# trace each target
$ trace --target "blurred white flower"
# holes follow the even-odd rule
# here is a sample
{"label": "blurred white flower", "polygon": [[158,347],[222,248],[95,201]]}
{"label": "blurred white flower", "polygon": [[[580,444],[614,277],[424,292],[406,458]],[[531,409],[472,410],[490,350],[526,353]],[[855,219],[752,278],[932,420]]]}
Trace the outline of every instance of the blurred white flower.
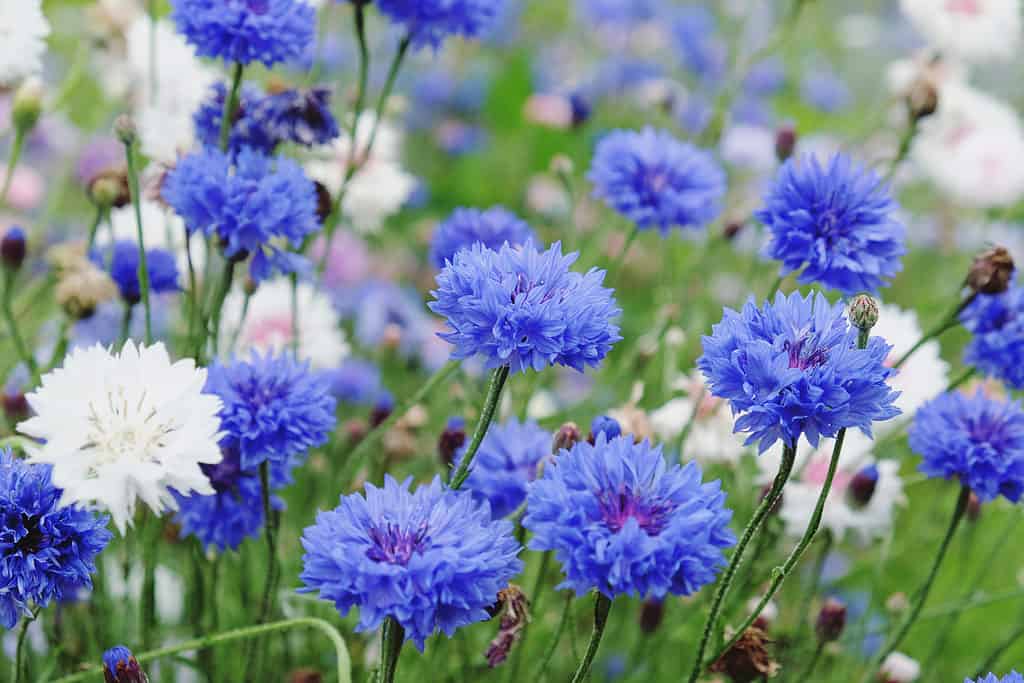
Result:
{"label": "blurred white flower", "polygon": [[889,92],[895,96],[904,97],[910,95],[913,89],[921,84],[933,88],[939,97],[944,86],[948,83],[964,83],[967,77],[966,67],[960,62],[950,57],[937,55],[926,50],[918,53],[912,57],[893,61],[887,67],[885,76]]}
{"label": "blurred white flower", "polygon": [[[941,348],[937,340],[931,340],[918,349],[889,381],[890,386],[901,393],[895,404],[903,413],[898,419],[876,423],[875,428],[876,434],[884,434],[893,429],[899,428],[903,421],[911,417],[926,402],[942,393],[949,384],[949,364],[941,358]],[[887,304],[880,307],[879,319],[871,334],[882,338],[893,347],[887,360],[891,366],[920,339],[923,334],[915,312]]]}
{"label": "blurred white flower", "polygon": [[971,62],[984,62],[996,60],[1009,60],[1017,53],[1021,35],[1021,0],[901,0],[902,11],[930,45],[945,53],[950,54]]}
{"label": "blurred white flower", "polygon": [[723,135],[720,147],[721,156],[727,163],[755,173],[764,173],[773,170],[777,164],[775,146],[776,134],[772,129],[762,126],[739,124],[728,127]]}
{"label": "blurred white flower", "polygon": [[698,371],[688,378],[684,378],[682,386],[687,392],[687,396],[673,399],[650,414],[650,422],[655,433],[662,442],[672,443],[678,438],[694,411],[694,403],[699,397],[700,404],[682,452],[685,459],[693,458],[702,463],[721,463],[734,464],[738,462],[746,450],[743,437],[733,432],[734,419],[726,402],[713,396],[704,387],[703,379]]}
{"label": "blurred white flower", "polygon": [[884,674],[891,683],[912,683],[920,676],[921,668],[917,661],[900,652],[892,652],[885,658],[880,669],[880,673]]}
{"label": "blurred white flower", "polygon": [[42,10],[42,0],[0,0],[0,85],[15,85],[26,77],[38,74],[42,68],[42,58],[46,48],[45,38],[50,34],[50,26]]}
{"label": "blurred white flower", "polygon": [[[292,290],[290,281],[285,277],[261,283],[250,299],[243,322],[244,294],[236,290],[231,293],[225,302],[222,315],[221,344],[227,353],[235,352],[245,356],[251,348],[259,352],[289,350],[294,338],[292,311]],[[339,319],[328,297],[309,283],[299,282],[297,286],[298,332],[299,337],[298,356],[300,360],[309,360],[314,368],[336,368],[349,354],[350,349],[340,325]],[[237,342],[233,350],[230,343],[237,336]]]}
{"label": "blurred white flower", "polygon": [[35,415],[17,426],[19,431],[44,443],[31,449],[30,461],[53,464],[53,483],[64,490],[63,503],[95,504],[108,511],[122,536],[131,522],[139,498],[157,514],[177,507],[170,489],[210,495],[213,491],[199,464],[220,462],[219,435],[221,402],[216,396],[202,393],[207,373],[190,359],[172,362],[162,342],[145,348],[129,341],[118,354],[97,345],[71,351],[61,367],[43,376],[41,386],[26,397]]}
{"label": "blurred white flower", "polygon": [[[186,594],[184,582],[181,576],[163,565],[157,564],[155,571],[155,583],[156,611],[161,623],[175,624],[181,621],[184,611],[182,596]],[[111,597],[119,601],[140,601],[144,580],[144,566],[139,562],[131,565],[126,576],[120,561],[108,555],[104,563],[103,575],[106,580],[106,587]]]}

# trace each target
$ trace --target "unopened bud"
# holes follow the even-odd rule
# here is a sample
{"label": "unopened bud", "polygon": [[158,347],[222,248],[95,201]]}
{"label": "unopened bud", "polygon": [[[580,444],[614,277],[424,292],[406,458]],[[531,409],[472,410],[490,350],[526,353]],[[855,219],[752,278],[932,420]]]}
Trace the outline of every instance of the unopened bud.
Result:
{"label": "unopened bud", "polygon": [[657,631],[663,620],[665,608],[664,607],[664,600],[650,599],[643,602],[641,606],[638,620],[641,631],[645,634],[651,634]]}
{"label": "unopened bud", "polygon": [[23,392],[10,393],[5,392],[2,397],[2,406],[4,414],[10,424],[14,425],[25,420],[29,417],[30,408],[25,395]]}
{"label": "unopened bud", "polygon": [[127,175],[123,169],[108,169],[99,173],[89,182],[88,193],[90,200],[97,206],[107,208],[118,208],[128,205],[131,201],[131,195]]}
{"label": "unopened bud", "polygon": [[587,442],[594,443],[599,434],[604,434],[607,440],[614,439],[622,434],[622,430],[618,421],[606,415],[596,417],[592,422],[590,435]]}
{"label": "unopened bud", "polygon": [[370,413],[369,420],[371,428],[375,428],[388,419],[394,408],[394,402],[390,397],[384,396],[379,400]]}
{"label": "unopened bud", "polygon": [[731,221],[724,227],[723,234],[726,240],[731,241],[735,239],[743,229],[744,225],[743,221]]}
{"label": "unopened bud", "polygon": [[247,276],[244,281],[243,286],[243,291],[247,296],[251,296],[255,295],[256,291],[258,290],[259,284],[255,279],[250,276]]}
{"label": "unopened bud", "polygon": [[356,418],[348,421],[344,424],[344,432],[349,443],[355,444],[362,440],[368,432],[368,426],[364,420]]}
{"label": "unopened bud", "polygon": [[873,328],[877,324],[879,316],[879,308],[877,302],[870,296],[866,294],[859,294],[853,298],[849,306],[849,316],[851,323],[861,331],[867,331]]}
{"label": "unopened bud", "polygon": [[550,165],[551,172],[559,176],[571,176],[574,172],[574,165],[572,160],[567,155],[559,154],[552,158]]}
{"label": "unopened bud", "polygon": [[785,124],[776,131],[775,146],[776,159],[780,162],[784,162],[790,158],[794,153],[797,142],[797,134],[795,128],[790,124]]}
{"label": "unopened bud", "polygon": [[571,113],[571,124],[573,128],[578,128],[585,124],[590,118],[592,111],[592,106],[589,100],[584,96],[577,92],[573,92],[569,97],[569,101]]}
{"label": "unopened bud", "polygon": [[141,668],[138,662],[129,649],[123,646],[115,646],[103,654],[103,670],[105,683],[148,683],[148,678]]}
{"label": "unopened bud", "polygon": [[27,253],[27,248],[25,232],[20,226],[13,226],[6,233],[0,242],[0,261],[5,269],[12,271],[16,271],[21,268]]}
{"label": "unopened bud", "polygon": [[23,133],[33,129],[41,116],[43,105],[44,88],[42,82],[37,78],[26,79],[15,93],[11,113],[12,121],[16,130]]}
{"label": "unopened bud", "polygon": [[457,452],[462,448],[466,441],[467,435],[465,429],[465,421],[460,417],[454,417],[449,419],[448,423],[444,431],[440,435],[438,443],[438,454],[443,465],[449,467],[454,463]]}
{"label": "unopened bud", "polygon": [[137,127],[132,117],[126,114],[122,114],[116,118],[113,129],[116,137],[125,145],[129,145],[134,144],[138,134]]}
{"label": "unopened bud", "polygon": [[937,109],[939,101],[939,93],[934,83],[929,78],[919,78],[912,83],[906,94],[906,102],[907,110],[912,121],[918,121],[933,114]]}
{"label": "unopened bud", "polygon": [[829,598],[825,602],[818,615],[815,626],[815,632],[821,642],[833,642],[841,636],[846,624],[847,609],[845,604],[833,598]]}
{"label": "unopened bud", "polygon": [[984,251],[975,258],[971,266],[966,279],[966,286],[976,293],[990,295],[1002,293],[1008,289],[1014,273],[1015,267],[1012,257],[1005,248],[997,246]]}
{"label": "unopened bud", "polygon": [[320,223],[323,224],[331,214],[333,209],[333,198],[329,189],[321,182],[315,180],[314,187],[316,192],[317,204],[316,212]]}
{"label": "unopened bud", "polygon": [[502,614],[499,626],[499,632],[490,643],[485,655],[489,665],[492,669],[506,660],[512,648],[521,637],[523,630],[530,619],[529,610],[529,602],[526,596],[518,586],[511,584],[506,588],[500,591],[498,597],[497,612]]}
{"label": "unopened bud", "polygon": [[879,476],[879,470],[875,464],[871,464],[857,472],[855,476],[851,479],[847,491],[850,503],[855,507],[861,508],[867,506],[870,502],[874,494],[877,487]]}
{"label": "unopened bud", "polygon": [[288,679],[289,683],[322,683],[323,679],[322,673],[313,669],[300,669],[291,672]]}
{"label": "unopened bud", "polygon": [[746,630],[736,643],[711,666],[711,671],[725,674],[735,683],[750,683],[772,677],[778,672],[779,666],[772,658],[768,651],[768,647],[772,642],[764,631],[754,626]]}
{"label": "unopened bud", "polygon": [[972,491],[969,496],[966,512],[966,517],[968,521],[972,523],[977,522],[980,517],[982,510],[981,502],[978,496]]}
{"label": "unopened bud", "polygon": [[557,453],[563,450],[571,450],[575,444],[582,440],[582,435],[576,423],[572,422],[565,422],[559,429],[554,436],[552,446],[552,452]]}

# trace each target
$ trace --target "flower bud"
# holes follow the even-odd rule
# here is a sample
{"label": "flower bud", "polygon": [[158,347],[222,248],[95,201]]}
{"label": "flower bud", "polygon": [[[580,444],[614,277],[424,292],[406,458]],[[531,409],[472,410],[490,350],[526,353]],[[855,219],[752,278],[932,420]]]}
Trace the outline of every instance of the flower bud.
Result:
{"label": "flower bud", "polygon": [[552,446],[552,452],[556,454],[562,450],[569,450],[582,439],[581,433],[575,422],[565,422],[559,429],[554,436]]}
{"label": "flower bud", "polygon": [[313,669],[299,669],[290,673],[288,680],[291,683],[322,683],[323,679],[322,673]]}
{"label": "flower bud", "polygon": [[776,157],[779,162],[784,162],[790,158],[794,153],[797,142],[797,134],[793,124],[785,124],[776,131],[775,148]]}
{"label": "flower bud", "polygon": [[936,111],[939,101],[939,95],[937,87],[930,78],[917,78],[910,86],[906,93],[906,101],[907,110],[912,121],[916,122],[931,115]]}
{"label": "flower bud", "polygon": [[502,615],[499,626],[499,632],[490,643],[485,655],[491,669],[505,662],[512,648],[521,637],[523,630],[530,619],[529,612],[529,601],[519,586],[510,583],[509,586],[499,592],[497,609]]}
{"label": "flower bud", "polygon": [[120,208],[127,205],[131,202],[130,188],[126,172],[122,169],[106,169],[93,177],[88,186],[88,194],[91,201],[97,206],[107,208]]}
{"label": "flower bud", "polygon": [[879,680],[885,683],[913,683],[920,676],[921,670],[920,664],[915,660],[900,652],[892,652],[884,659],[880,669],[880,676]]}
{"label": "flower bud", "polygon": [[879,316],[879,310],[877,302],[870,296],[866,294],[859,294],[853,298],[849,306],[848,312],[851,323],[861,331],[867,331],[873,328],[877,323]]}
{"label": "flower bud", "polygon": [[869,504],[876,490],[879,476],[879,472],[876,464],[872,464],[857,472],[851,480],[847,490],[849,501],[854,507],[864,507]]}
{"label": "flower bud", "polygon": [[825,602],[818,615],[815,626],[815,632],[821,642],[832,642],[839,639],[845,627],[847,610],[845,603],[829,597]]}
{"label": "flower bud", "polygon": [[442,464],[448,467],[453,465],[457,452],[465,444],[467,436],[465,429],[465,421],[460,417],[450,418],[444,431],[440,435],[438,443],[438,453]]}
{"label": "flower bud", "polygon": [[381,397],[370,413],[369,420],[371,428],[375,428],[388,419],[394,408],[394,402],[389,396]]}
{"label": "flower bud", "polygon": [[559,176],[571,176],[574,172],[574,165],[571,158],[564,154],[556,154],[551,160],[549,167],[551,172]]}
{"label": "flower bud", "polygon": [[977,495],[972,491],[969,497],[966,512],[966,517],[969,522],[973,523],[979,520],[982,509],[981,502]]}
{"label": "flower bud", "polygon": [[125,145],[131,145],[136,141],[138,133],[136,124],[132,118],[126,114],[122,114],[116,118],[113,129],[116,137]]}
{"label": "flower bud", "polygon": [[44,88],[42,82],[37,78],[33,77],[25,80],[15,93],[12,108],[11,118],[16,130],[24,133],[33,129],[41,116],[43,105]]}
{"label": "flower bud", "polygon": [[592,106],[589,100],[577,91],[569,95],[569,102],[571,113],[571,124],[573,128],[578,128],[585,124],[590,118],[592,111]]}
{"label": "flower bud", "polygon": [[1015,268],[1013,260],[1006,248],[996,246],[983,252],[975,258],[969,270],[965,283],[973,292],[989,295],[1005,292],[1009,287]]}
{"label": "flower bud", "polygon": [[320,223],[323,224],[332,213],[334,200],[329,189],[322,183],[318,181],[314,181],[314,187],[316,192],[317,204],[316,212]]}
{"label": "flower bud", "polygon": [[772,677],[778,672],[779,666],[769,654],[768,647],[772,642],[764,631],[755,627],[747,629],[736,643],[711,666],[711,671],[725,674],[735,683],[750,683]]}
{"label": "flower bud", "polygon": [[641,631],[645,634],[652,634],[658,629],[662,622],[665,609],[663,600],[651,599],[647,599],[641,606],[638,620]]}
{"label": "flower bud", "polygon": [[10,424],[14,425],[29,418],[30,408],[24,393],[20,392],[10,393],[5,392],[2,397],[2,406],[4,414]]}
{"label": "flower bud", "polygon": [[148,677],[141,669],[139,663],[129,649],[123,646],[115,646],[103,654],[103,670],[105,683],[148,683]]}
{"label": "flower bud", "polygon": [[0,261],[5,269],[12,271],[17,271],[22,265],[25,259],[27,251],[26,238],[24,230],[19,226],[13,226],[6,233],[0,242]]}
{"label": "flower bud", "polygon": [[595,417],[592,422],[590,435],[588,439],[589,443],[594,443],[598,435],[603,433],[609,441],[621,435],[622,431],[620,424],[615,419],[605,415]]}
{"label": "flower bud", "polygon": [[724,226],[723,235],[727,241],[731,241],[735,239],[743,229],[744,225],[743,221],[731,221]]}

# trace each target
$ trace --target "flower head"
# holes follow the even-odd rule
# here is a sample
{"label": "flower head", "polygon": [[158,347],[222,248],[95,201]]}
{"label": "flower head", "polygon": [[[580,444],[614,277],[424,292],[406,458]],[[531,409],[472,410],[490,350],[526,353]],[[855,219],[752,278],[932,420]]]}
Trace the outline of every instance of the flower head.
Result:
{"label": "flower head", "polygon": [[504,5],[504,0],[377,0],[378,9],[394,23],[401,26],[412,37],[414,44],[431,46],[437,49],[448,36],[459,35],[468,38],[478,37],[493,23]]}
{"label": "flower head", "polygon": [[[99,266],[107,269],[112,279],[117,285],[121,298],[131,304],[137,304],[141,299],[139,275],[139,248],[136,242],[120,239],[105,250],[95,252],[91,258]],[[149,278],[150,291],[155,294],[178,291],[179,287],[179,275],[175,256],[165,249],[154,248],[146,250],[147,271]]]}
{"label": "flower head", "polygon": [[45,607],[51,601],[73,596],[80,588],[92,588],[91,575],[96,569],[94,559],[110,540],[106,517],[99,517],[75,505],[60,506],[61,492],[51,481],[51,466],[30,464],[13,456],[7,448],[0,452],[0,626],[10,630],[32,606]]}
{"label": "flower head", "polygon": [[0,3],[0,33],[5,37],[0,49],[0,83],[10,86],[16,85],[25,78],[39,73],[42,68],[42,58],[46,49],[46,39],[52,29],[43,12],[42,0],[6,0]]}
{"label": "flower head", "polygon": [[1024,492],[1024,413],[1019,402],[1003,401],[988,398],[979,391],[973,397],[957,392],[944,393],[919,409],[909,432],[909,442],[912,450],[923,458],[919,470],[930,477],[956,478],[975,493],[981,501],[990,501],[1001,495],[1016,503]]}
{"label": "flower head", "polygon": [[250,272],[255,280],[262,281],[275,271],[289,273],[302,269],[305,262],[299,256],[284,252],[279,243],[285,242],[295,249],[299,248],[307,237],[319,229],[316,192],[313,184],[305,175],[300,166],[290,159],[266,157],[249,149],[243,149],[233,159],[217,150],[206,149],[183,158],[167,176],[162,189],[163,197],[182,218],[189,233],[198,231],[220,241],[226,257],[241,259],[253,254]]}
{"label": "flower head", "polygon": [[796,291],[788,297],[777,293],[775,301],[758,308],[752,298],[739,313],[725,308],[723,320],[712,328],[712,335],[703,337],[704,353],[697,362],[715,396],[729,400],[733,413],[740,415],[735,425],[735,432],[749,432],[748,445],[759,441],[762,453],[780,438],[786,446],[795,447],[802,434],[815,447],[821,436],[834,437],[841,429],[856,427],[870,436],[873,422],[889,419],[900,413],[893,403],[898,395],[886,383],[895,372],[883,365],[891,347],[879,337],[871,337],[865,349],[857,348],[858,331],[846,320],[843,304],[832,305],[819,293],[803,297]]}
{"label": "flower head", "polygon": [[31,461],[53,464],[53,483],[64,490],[62,504],[93,503],[108,511],[122,535],[132,519],[139,498],[158,514],[176,505],[171,491],[209,493],[213,491],[199,465],[219,462],[220,399],[203,392],[207,372],[188,359],[172,362],[164,345],[140,346],[129,340],[117,354],[98,345],[71,350],[62,367],[43,376],[41,386],[26,397],[36,416],[18,425],[18,431],[43,442],[31,450]]}
{"label": "flower head", "polygon": [[375,630],[389,615],[404,627],[407,637],[422,650],[425,639],[438,630],[450,636],[460,627],[489,618],[487,609],[497,601],[498,593],[524,566],[517,557],[520,547],[513,537],[511,522],[492,520],[487,504],[477,502],[469,492],[446,489],[439,478],[410,492],[411,479],[400,484],[387,475],[382,489],[367,483],[365,493],[343,496],[337,509],[319,513],[315,524],[306,529],[301,542],[306,551],[301,577],[305,592],[319,591],[320,598],[334,602],[341,614],[357,606],[361,614],[357,631]]}
{"label": "flower head", "polygon": [[222,59],[227,62],[247,64],[257,61],[269,68],[276,63],[300,59],[315,41],[316,11],[306,0],[171,0],[172,17],[179,31],[194,48],[199,56]]}
{"label": "flower head", "polygon": [[[273,138],[257,113],[263,110],[267,97],[254,86],[247,83],[240,88],[237,108],[231,127],[228,148],[234,152],[246,147],[268,154],[272,153],[279,141]],[[220,143],[220,131],[227,92],[227,85],[223,82],[218,82],[211,86],[209,95],[193,115],[196,139],[206,148],[217,149]]]}
{"label": "flower head", "polygon": [[594,588],[610,598],[624,594],[660,598],[669,593],[688,596],[713,581],[725,562],[723,550],[736,542],[728,526],[732,513],[725,507],[720,482],[702,483],[700,468],[694,463],[668,466],[660,448],[646,441],[636,444],[629,435],[608,440],[602,432],[593,445],[581,441],[568,451],[561,451],[529,490],[523,525],[533,533],[530,549],[554,551],[566,577],[560,587],[572,588],[579,596]]}
{"label": "flower head", "polygon": [[[528,486],[537,476],[538,465],[551,454],[552,435],[532,421],[523,422],[513,419],[499,425],[493,425],[488,431],[473,462],[465,487],[479,499],[489,501],[493,517],[500,518],[509,515],[525,500]],[[458,466],[466,449],[465,445],[458,451],[454,465]]]}
{"label": "flower head", "polygon": [[1018,54],[1021,40],[1020,0],[901,0],[900,9],[930,45],[942,54],[974,63],[997,61],[1008,61]]}
{"label": "flower head", "polygon": [[563,365],[582,371],[585,366],[597,366],[615,343],[621,339],[615,320],[621,312],[614,300],[612,290],[602,287],[605,271],[596,269],[581,274],[568,270],[578,254],[563,255],[559,243],[540,253],[529,241],[519,250],[506,245],[494,252],[479,243],[458,252],[437,277],[438,289],[432,293],[436,300],[428,304],[431,310],[446,317],[450,331],[439,336],[455,346],[453,358],[484,357],[487,367],[511,366],[513,370],[540,369],[550,365]]}
{"label": "flower head", "polygon": [[120,645],[107,650],[103,656],[103,670],[105,683],[148,683],[148,677],[142,670],[134,655],[127,647]]}
{"label": "flower head", "polygon": [[726,190],[726,174],[710,153],[678,140],[666,131],[647,127],[642,132],[619,130],[609,133],[598,143],[588,177],[594,186],[594,195],[643,229],[656,227],[665,235],[673,227],[700,228],[715,220],[720,213]]}
{"label": "flower head", "polygon": [[1024,683],[1024,676],[1014,670],[1003,677],[999,677],[993,673],[980,677],[973,681],[970,679],[965,679],[964,683]]}
{"label": "flower head", "polygon": [[433,236],[430,251],[430,262],[440,270],[459,250],[470,247],[478,242],[493,250],[497,250],[506,242],[515,247],[535,239],[535,234],[528,224],[513,213],[499,206],[484,211],[464,208],[457,209],[444,221],[438,227]]}
{"label": "flower head", "polygon": [[766,249],[768,257],[782,262],[782,275],[801,271],[797,281],[803,284],[817,283],[849,295],[865,291],[876,294],[902,267],[900,259],[905,252],[905,227],[893,217],[896,205],[882,179],[869,169],[858,165],[843,154],[836,154],[825,166],[810,155],[792,158],[783,165],[764,199],[764,206],[755,216],[768,228],[772,238]]}
{"label": "flower head", "polygon": [[964,351],[964,362],[977,368],[985,374],[996,378],[1015,389],[1024,389],[1024,286],[1014,282],[1008,290],[1000,294],[989,295],[979,294],[963,311],[960,318],[966,329],[972,333],[972,338]]}
{"label": "flower head", "polygon": [[224,402],[220,415],[226,443],[239,451],[241,468],[251,470],[266,460],[277,466],[287,464],[304,455],[312,448],[324,444],[335,425],[335,400],[330,394],[329,380],[323,374],[311,371],[309,364],[297,361],[290,354],[266,355],[253,351],[248,361],[237,359],[229,363],[216,362],[210,366],[206,391],[219,397]]}

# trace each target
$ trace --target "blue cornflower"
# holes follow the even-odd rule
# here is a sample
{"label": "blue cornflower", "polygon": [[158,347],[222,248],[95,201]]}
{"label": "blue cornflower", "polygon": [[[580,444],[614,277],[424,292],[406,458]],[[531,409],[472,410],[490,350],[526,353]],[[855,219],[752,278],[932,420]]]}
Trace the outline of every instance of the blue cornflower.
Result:
{"label": "blue cornflower", "polygon": [[333,602],[342,614],[357,606],[361,614],[356,631],[374,630],[390,615],[405,629],[406,636],[422,651],[426,639],[438,630],[450,637],[460,627],[489,618],[487,609],[497,601],[497,594],[523,567],[510,522],[492,519],[487,503],[478,503],[469,492],[448,490],[438,478],[410,492],[411,478],[400,484],[386,474],[383,489],[367,483],[365,493],[343,496],[337,509],[319,513],[314,525],[306,529],[301,542],[305,549],[302,592],[318,592],[321,598]]}
{"label": "blue cornflower", "polygon": [[377,9],[389,18],[391,22],[402,27],[412,39],[415,45],[438,48],[448,36],[459,35],[468,38],[479,37],[495,20],[505,4],[505,0],[376,0]]}
{"label": "blue cornflower", "polygon": [[973,397],[957,392],[947,392],[927,403],[916,412],[909,434],[910,448],[923,458],[919,470],[930,477],[957,478],[983,501],[989,501],[1001,495],[1016,503],[1024,492],[1024,413],[1019,402],[990,399],[979,391]]}
{"label": "blue cornflower", "polygon": [[680,8],[671,23],[671,30],[673,45],[685,68],[706,83],[715,83],[724,76],[728,63],[728,48],[717,34],[717,21],[712,11],[702,6],[690,6],[684,8]]}
{"label": "blue cornflower", "polygon": [[262,103],[256,115],[272,138],[280,142],[289,142],[308,147],[327,144],[340,135],[340,128],[330,109],[330,91],[325,88],[313,88],[302,90],[285,90],[268,96]]}
{"label": "blue cornflower", "polygon": [[129,649],[121,644],[106,651],[103,656],[103,670],[105,683],[148,683],[148,678],[141,668],[135,657]]}
{"label": "blue cornflower", "polygon": [[79,590],[92,588],[91,574],[96,570],[94,562],[96,555],[104,549],[113,535],[106,529],[108,518],[98,516],[75,505],[61,506],[60,501],[63,491],[52,484],[50,465],[30,464],[13,456],[8,448],[0,451],[0,625],[10,630],[33,606],[46,607],[51,601],[74,597]]}
{"label": "blue cornflower", "polygon": [[622,431],[620,423],[615,419],[605,415],[595,417],[592,421],[590,433],[593,438],[600,434],[604,434],[607,439],[612,439],[621,435]]}
{"label": "blue cornflower", "polygon": [[577,10],[585,20],[597,25],[606,24],[617,26],[635,24],[651,21],[656,18],[663,9],[661,0],[576,0]]}
{"label": "blue cornflower", "polygon": [[541,253],[529,242],[518,250],[506,245],[495,252],[478,243],[469,249],[460,250],[437,277],[438,289],[432,293],[436,300],[428,305],[433,312],[446,317],[450,331],[439,336],[454,345],[453,358],[483,357],[488,368],[506,365],[517,371],[539,370],[549,365],[564,365],[583,372],[585,366],[597,366],[621,337],[615,321],[621,312],[614,299],[612,290],[602,287],[605,271],[593,268],[584,275],[568,270],[579,254],[562,255],[560,242]]}
{"label": "blue cornflower", "polygon": [[327,373],[330,380],[331,391],[339,401],[357,405],[373,405],[384,391],[379,368],[373,363],[369,361],[355,358],[346,358],[338,368]]}
{"label": "blue cornflower", "polygon": [[251,470],[266,460],[278,466],[288,464],[326,442],[335,425],[335,399],[330,394],[329,379],[322,373],[313,372],[307,362],[299,362],[289,354],[263,356],[254,351],[248,361],[236,359],[228,363],[214,362],[209,368],[205,392],[219,396],[223,403],[220,414],[222,430],[230,447],[238,448],[241,468]]}
{"label": "blue cornflower", "polygon": [[979,677],[976,681],[965,678],[964,683],[1024,683],[1024,676],[1014,670],[1008,674],[1001,678],[992,673],[985,676]]}
{"label": "blue cornflower", "polygon": [[675,138],[667,131],[647,127],[640,131],[617,130],[608,134],[599,142],[587,177],[594,186],[594,195],[642,229],[656,227],[665,235],[673,227],[700,228],[715,220],[720,213],[726,189],[726,174],[710,153]]}
{"label": "blue cornflower", "polygon": [[275,272],[291,273],[301,270],[309,264],[299,255],[283,251],[279,243],[286,242],[297,250],[308,236],[320,229],[317,213],[317,194],[314,186],[297,163],[284,157],[271,158],[249,149],[243,149],[233,159],[217,150],[208,148],[184,157],[166,177],[162,189],[162,196],[182,218],[189,232],[199,231],[220,241],[226,257],[240,259],[253,254],[250,273],[256,281],[263,281]]}
{"label": "blue cornflower", "polygon": [[772,234],[766,249],[766,256],[782,262],[782,276],[803,269],[798,278],[800,284],[816,283],[839,291],[848,296],[865,291],[875,293],[902,269],[901,258],[905,253],[905,228],[894,216],[897,206],[883,180],[871,170],[857,164],[844,154],[838,153],[824,166],[812,154],[790,159],[780,168],[772,186],[764,198],[764,208],[754,214]]}
{"label": "blue cornflower", "polygon": [[497,205],[484,211],[468,208],[458,208],[444,221],[438,227],[433,236],[430,249],[430,261],[438,269],[443,268],[456,252],[479,242],[489,249],[497,250],[506,242],[515,247],[537,238],[528,224],[513,213]]}
{"label": "blue cornflower", "polygon": [[893,403],[899,394],[891,390],[886,381],[896,372],[884,365],[891,347],[881,337],[870,337],[866,349],[858,349],[858,330],[848,323],[842,304],[831,305],[820,293],[802,296],[796,291],[788,297],[778,293],[774,302],[757,307],[752,297],[739,313],[726,307],[722,321],[712,327],[712,335],[703,337],[703,354],[697,361],[713,395],[729,400],[733,413],[740,415],[735,424],[735,432],[749,432],[748,445],[758,441],[761,453],[780,439],[786,446],[795,447],[802,434],[815,448],[821,436],[832,438],[842,429],[856,427],[870,437],[872,422],[889,419],[900,413]]}
{"label": "blue cornflower", "polygon": [[[108,271],[112,280],[117,284],[121,299],[130,304],[137,304],[141,299],[140,283],[138,275],[139,263],[139,248],[136,242],[129,240],[120,240],[105,249],[95,251],[92,256],[94,263]],[[161,248],[146,249],[147,267],[151,294],[179,291],[179,276],[176,259],[169,251]]]}
{"label": "blue cornflower", "polygon": [[316,11],[306,0],[171,0],[172,15],[178,30],[195,49],[198,56],[223,59],[228,62],[247,64],[257,61],[269,68],[278,63],[302,58],[310,45],[315,42]]}
{"label": "blue cornflower", "polygon": [[[229,137],[229,149],[234,152],[246,147],[269,154],[273,152],[280,140],[273,137],[260,115],[264,108],[267,97],[255,87],[245,83],[240,90],[238,104]],[[204,146],[215,149],[220,146],[220,131],[227,92],[227,87],[222,81],[212,85],[210,94],[192,116],[197,140]]]}
{"label": "blue cornflower", "polygon": [[852,96],[849,87],[840,77],[830,70],[814,70],[803,77],[800,86],[801,96],[805,102],[825,113],[835,113],[849,106]]}
{"label": "blue cornflower", "polygon": [[961,315],[961,320],[966,329],[972,333],[972,338],[964,351],[964,362],[977,368],[985,374],[997,378],[1016,390],[1024,389],[1024,287],[1014,282],[1006,292],[991,295],[979,294],[965,309]]}
{"label": "blue cornflower", "polygon": [[[516,510],[526,497],[528,484],[536,478],[539,463],[551,454],[552,434],[532,421],[521,422],[513,419],[499,425],[493,425],[488,431],[472,464],[472,470],[464,486],[479,499],[488,501],[494,518],[504,517]],[[463,446],[457,453],[454,465],[458,467],[467,446]]]}
{"label": "blue cornflower", "polygon": [[543,476],[530,487],[523,525],[533,533],[530,549],[554,551],[566,577],[560,588],[572,588],[579,596],[594,588],[610,598],[620,595],[661,598],[667,594],[690,595],[712,581],[725,563],[723,550],[736,542],[728,525],[733,513],[724,507],[725,496],[719,481],[703,484],[701,470],[696,463],[668,465],[660,449],[645,441],[637,444],[627,435],[609,440],[600,433],[594,445],[581,441],[545,466]]}

